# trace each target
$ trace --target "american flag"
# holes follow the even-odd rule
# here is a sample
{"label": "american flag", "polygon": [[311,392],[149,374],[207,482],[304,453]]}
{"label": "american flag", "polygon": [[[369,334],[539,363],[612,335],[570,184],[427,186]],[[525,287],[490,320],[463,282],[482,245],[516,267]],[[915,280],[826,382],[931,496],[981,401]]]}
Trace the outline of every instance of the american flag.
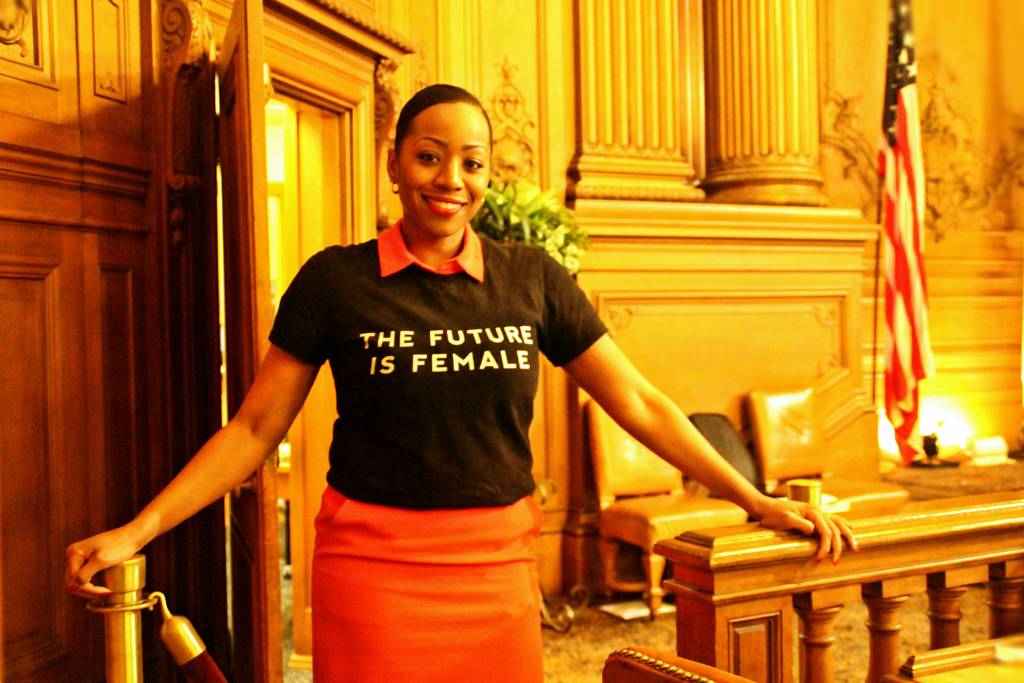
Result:
{"label": "american flag", "polygon": [[927,295],[923,253],[925,188],[916,82],[916,72],[909,0],[892,0],[893,13],[890,30],[883,125],[886,140],[880,155],[880,172],[884,179],[882,196],[884,223],[883,261],[885,284],[885,309],[887,329],[885,384],[886,413],[893,425],[902,458],[908,464],[919,452],[920,437],[918,427],[919,381],[935,373],[928,332]]}

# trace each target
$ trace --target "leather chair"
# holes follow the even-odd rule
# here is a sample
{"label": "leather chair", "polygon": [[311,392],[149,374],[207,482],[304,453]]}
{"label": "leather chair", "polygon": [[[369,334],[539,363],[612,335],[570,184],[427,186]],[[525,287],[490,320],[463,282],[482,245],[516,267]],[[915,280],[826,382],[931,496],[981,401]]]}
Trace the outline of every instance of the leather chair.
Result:
{"label": "leather chair", "polygon": [[[643,591],[652,620],[660,606],[664,592],[660,585],[667,559],[653,553],[655,543],[693,529],[743,524],[748,520],[743,508],[724,500],[686,495],[684,491],[682,473],[635,440],[613,421],[595,401],[588,401],[584,408],[586,417],[600,509],[599,523],[600,553],[606,593]],[[644,582],[619,579],[616,570],[618,550],[622,542],[637,546],[643,554]]]}
{"label": "leather chair", "polygon": [[871,472],[863,479],[848,479],[829,476],[826,471],[828,456],[813,390],[807,387],[801,390],[776,392],[756,391],[749,393],[749,406],[755,449],[766,491],[771,494],[785,495],[785,481],[796,478],[822,478],[823,506],[838,511],[848,511],[867,514],[886,514],[898,511],[908,500],[908,492],[900,486],[870,478]]}
{"label": "leather chair", "polygon": [[606,659],[602,677],[603,683],[676,683],[683,681],[694,683],[753,683],[751,680],[710,666],[679,657],[642,648],[628,648],[615,651]]}

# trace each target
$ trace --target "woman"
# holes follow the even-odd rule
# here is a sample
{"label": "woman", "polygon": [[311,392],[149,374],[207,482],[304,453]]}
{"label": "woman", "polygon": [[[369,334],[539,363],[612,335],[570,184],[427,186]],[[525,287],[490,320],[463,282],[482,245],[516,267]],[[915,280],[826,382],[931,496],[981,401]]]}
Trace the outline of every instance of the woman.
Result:
{"label": "woman", "polygon": [[301,407],[320,365],[329,359],[337,388],[339,420],[335,423],[327,485],[316,521],[313,579],[314,675],[317,681],[437,681],[486,679],[519,683],[542,680],[539,612],[534,553],[541,518],[530,496],[533,488],[527,435],[537,383],[538,352],[560,366],[620,424],[659,455],[774,528],[820,534],[819,557],[838,561],[845,540],[856,547],[848,523],[811,506],[764,497],[724,462],[669,399],[649,384],[615,345],[587,299],[563,269],[537,248],[500,244],[478,237],[467,224],[482,204],[488,181],[492,130],[485,111],[473,95],[450,85],[434,85],[421,90],[402,108],[387,169],[403,208],[403,218],[371,243],[322,250],[304,265],[284,296],[270,337],[271,347],[238,414],[203,447],[177,477],[130,523],[67,547],[69,590],[88,597],[105,592],[90,582],[97,571],[126,559],[154,538],[217,499],[247,477],[278,444]]}

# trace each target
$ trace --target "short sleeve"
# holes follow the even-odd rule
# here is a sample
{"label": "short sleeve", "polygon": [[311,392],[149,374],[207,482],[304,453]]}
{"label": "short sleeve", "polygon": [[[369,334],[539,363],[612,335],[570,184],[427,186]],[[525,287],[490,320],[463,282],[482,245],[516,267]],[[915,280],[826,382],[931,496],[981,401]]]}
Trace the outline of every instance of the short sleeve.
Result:
{"label": "short sleeve", "polygon": [[539,348],[555,366],[561,366],[571,361],[585,351],[607,332],[607,328],[599,317],[585,294],[565,269],[544,252],[543,257],[544,306],[543,327],[538,334]]}
{"label": "short sleeve", "polygon": [[269,337],[272,343],[300,360],[315,366],[321,366],[326,360],[330,351],[329,332],[330,291],[327,252],[320,252],[306,261],[289,285],[281,299]]}

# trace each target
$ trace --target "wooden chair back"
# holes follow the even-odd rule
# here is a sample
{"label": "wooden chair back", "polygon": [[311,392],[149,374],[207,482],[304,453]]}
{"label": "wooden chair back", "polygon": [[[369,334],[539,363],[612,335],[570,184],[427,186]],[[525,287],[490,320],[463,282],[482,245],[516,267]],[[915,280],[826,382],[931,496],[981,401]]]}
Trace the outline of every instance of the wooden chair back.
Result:
{"label": "wooden chair back", "polygon": [[649,450],[626,432],[593,400],[588,400],[584,408],[587,422],[591,453],[600,507],[604,509],[619,497],[671,493],[681,493],[683,489],[682,473]]}
{"label": "wooden chair back", "polygon": [[824,470],[824,442],[816,410],[813,389],[806,388],[793,391],[754,391],[749,394],[750,417],[756,453],[759,463],[762,478],[767,482],[783,481],[794,478],[820,476]]}

